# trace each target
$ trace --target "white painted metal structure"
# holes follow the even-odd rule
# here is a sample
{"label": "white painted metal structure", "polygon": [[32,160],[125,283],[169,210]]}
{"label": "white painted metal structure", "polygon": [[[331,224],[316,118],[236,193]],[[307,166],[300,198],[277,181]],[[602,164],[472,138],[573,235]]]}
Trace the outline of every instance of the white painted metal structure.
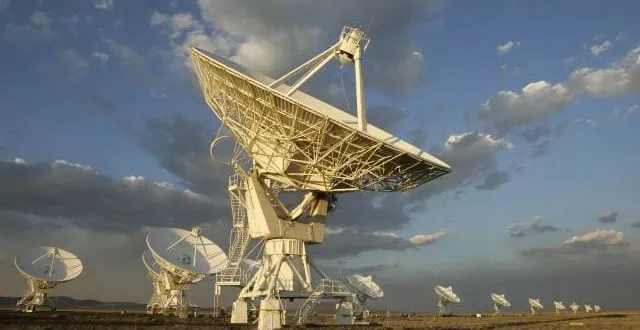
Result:
{"label": "white painted metal structure", "polygon": [[585,312],[588,313],[592,312],[592,306],[587,304],[585,304],[584,307]]}
{"label": "white painted metal structure", "polygon": [[[451,172],[450,167],[442,161],[393,135],[367,123],[361,57],[369,42],[364,32],[356,28],[344,27],[336,43],[310,60],[276,80],[249,70],[205,51],[192,48],[191,55],[205,102],[235,138],[236,144],[231,160],[227,162],[237,172],[228,180],[233,220],[228,266],[216,280],[216,296],[221,285],[235,286],[241,289],[232,311],[231,323],[248,323],[248,302],[258,299],[260,303],[258,329],[277,329],[286,321],[280,298],[306,299],[295,318],[301,324],[320,299],[338,299],[344,307],[353,296],[342,281],[332,280],[312,263],[307,254],[307,244],[321,244],[324,239],[326,216],[336,207],[336,193],[360,191],[406,191]],[[303,92],[298,88],[333,59],[355,66],[357,118]],[[262,249],[258,270],[250,278],[244,274],[240,265],[248,252],[251,239]],[[280,195],[289,192],[301,194],[300,202],[292,208],[285,206]],[[215,149],[226,136],[217,136],[212,143],[212,157],[217,160]],[[312,283],[312,268],[322,278]],[[287,84],[301,74],[299,80]]]}
{"label": "white painted metal structure", "polygon": [[534,315],[538,312],[535,311],[539,310],[542,310],[544,307],[541,303],[539,299],[535,299],[529,298],[528,301],[530,306],[531,314]]}
{"label": "white painted metal structure", "polygon": [[575,315],[575,313],[577,313],[580,307],[580,305],[579,305],[574,302],[569,306]]}
{"label": "white painted metal structure", "polygon": [[47,303],[53,311],[56,307],[48,297],[49,291],[61,283],[65,283],[73,280],[81,274],[83,269],[83,263],[72,253],[56,247],[41,247],[18,255],[14,259],[15,266],[27,282],[28,287],[27,291],[17,303],[17,309],[27,312],[33,312]]}
{"label": "white painted metal structure", "polygon": [[599,305],[595,305],[593,306],[594,308],[594,312],[596,312],[596,313],[601,311],[602,309]]}
{"label": "white painted metal structure", "polygon": [[148,272],[148,276],[152,281],[154,291],[147,304],[147,314],[154,314],[162,310],[163,302],[168,300],[167,295],[167,290],[164,290],[164,286],[162,282],[162,270],[158,264],[155,261],[149,251],[144,251],[142,255],[142,260],[144,265]]}
{"label": "white painted metal structure", "polygon": [[566,310],[566,308],[563,304],[563,302],[559,301],[555,301],[553,302],[555,309],[555,313],[559,315],[562,310]]}
{"label": "white painted metal structure", "polygon": [[369,310],[366,305],[367,299],[380,299],[384,296],[384,292],[378,284],[374,282],[371,275],[367,276],[363,276],[358,274],[352,274],[347,277],[347,283],[355,292],[357,303],[354,310],[357,318],[367,319],[369,315]]}
{"label": "white painted metal structure", "polygon": [[505,294],[503,294],[491,293],[490,297],[494,304],[494,315],[497,315],[501,313],[501,308],[505,307],[509,307],[511,306],[510,302],[506,299]]}
{"label": "white painted metal structure", "polygon": [[441,316],[447,313],[446,306],[450,303],[460,303],[461,299],[454,293],[451,286],[446,287],[439,285],[435,285],[434,290],[438,297],[438,302],[439,312]]}
{"label": "white painted metal structure", "polygon": [[186,292],[191,284],[201,281],[207,276],[212,275],[224,269],[227,263],[227,256],[217,245],[202,235],[199,227],[194,227],[191,231],[175,228],[165,228],[153,229],[147,234],[146,241],[149,251],[153,257],[153,261],[145,259],[143,253],[143,261],[154,283],[154,295],[147,306],[148,312],[153,313],[157,312],[165,314],[175,313],[182,318],[187,317],[190,311],[198,307],[187,302],[188,298]]}

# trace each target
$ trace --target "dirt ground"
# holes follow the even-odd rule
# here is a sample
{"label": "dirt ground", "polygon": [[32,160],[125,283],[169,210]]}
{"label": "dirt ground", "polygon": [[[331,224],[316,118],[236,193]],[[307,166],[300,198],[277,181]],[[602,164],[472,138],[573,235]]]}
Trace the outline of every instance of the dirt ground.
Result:
{"label": "dirt ground", "polygon": [[[462,316],[442,317],[425,314],[408,318],[395,314],[388,317],[380,317],[373,319],[371,325],[346,327],[332,326],[333,319],[331,315],[319,315],[311,318],[305,328],[342,329],[529,329],[608,329],[640,329],[640,313],[609,313],[594,314],[564,314],[558,315],[547,313],[533,316],[527,315],[510,314],[498,316],[485,316],[478,318],[474,316]],[[174,317],[151,316],[138,312],[129,312],[123,315],[116,312],[100,311],[64,311],[27,314],[13,311],[0,311],[0,329],[7,329],[196,329],[250,329],[256,326],[231,326],[226,319],[214,319],[207,315],[200,314],[199,317],[182,320]],[[298,328],[289,325],[288,328]]]}

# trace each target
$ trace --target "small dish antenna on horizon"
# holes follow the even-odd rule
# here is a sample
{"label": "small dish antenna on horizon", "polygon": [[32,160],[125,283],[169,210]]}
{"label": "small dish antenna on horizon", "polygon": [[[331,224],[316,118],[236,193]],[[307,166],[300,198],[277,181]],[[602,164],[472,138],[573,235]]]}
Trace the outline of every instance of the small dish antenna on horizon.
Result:
{"label": "small dish antenna on horizon", "polygon": [[202,235],[200,227],[195,227],[190,231],[177,228],[161,228],[151,230],[146,237],[146,243],[152,258],[148,258],[143,252],[143,261],[154,283],[154,293],[147,307],[148,313],[153,314],[159,312],[166,314],[174,312],[182,318],[187,317],[190,309],[195,310],[196,306],[191,303],[187,304],[188,297],[186,293],[190,285],[198,282],[209,276],[221,271],[226,265],[228,260],[226,255],[221,248]]}
{"label": "small dish antenna on horizon", "polygon": [[585,312],[588,313],[592,312],[592,306],[587,304],[585,304],[584,307]]}
{"label": "small dish antenna on horizon", "polygon": [[347,277],[347,282],[351,288],[352,288],[357,292],[355,293],[357,303],[354,312],[361,315],[359,316],[363,319],[367,319],[369,315],[369,310],[365,303],[369,299],[380,299],[384,296],[384,292],[378,284],[374,282],[371,275],[367,276],[363,276],[358,274],[352,274]]}
{"label": "small dish antenna on horizon", "polygon": [[560,314],[561,310],[566,310],[566,307],[564,306],[562,301],[554,301],[553,303],[555,308],[555,312],[556,314]]}
{"label": "small dish antenna on horizon", "polygon": [[535,315],[537,312],[537,310],[541,310],[545,307],[541,304],[540,299],[535,299],[529,298],[528,301],[530,306],[531,314],[531,315]]}
{"label": "small dish antenna on horizon", "polygon": [[447,312],[446,306],[450,303],[460,303],[461,299],[453,292],[452,286],[446,287],[439,285],[435,285],[434,290],[438,297],[439,314],[444,316]]}
{"label": "small dish antenna on horizon", "polygon": [[495,309],[494,315],[499,315],[501,312],[501,308],[505,307],[509,307],[511,306],[510,302],[506,299],[505,294],[503,294],[491,293],[490,297],[494,304],[494,311]]}
{"label": "small dish antenna on horizon", "polygon": [[594,312],[596,312],[596,313],[601,311],[603,309],[598,305],[594,305]]}
{"label": "small dish antenna on horizon", "polygon": [[579,305],[574,302],[569,306],[575,315],[575,313],[577,313],[580,307],[580,305]]}
{"label": "small dish antenna on horizon", "polygon": [[41,306],[48,304],[52,311],[56,309],[55,304],[48,297],[48,292],[60,284],[69,282],[77,278],[83,272],[83,265],[79,258],[70,252],[56,247],[51,247],[45,246],[15,256],[14,263],[17,269],[27,282],[28,288],[27,292],[17,303],[17,309],[26,312],[34,312]]}

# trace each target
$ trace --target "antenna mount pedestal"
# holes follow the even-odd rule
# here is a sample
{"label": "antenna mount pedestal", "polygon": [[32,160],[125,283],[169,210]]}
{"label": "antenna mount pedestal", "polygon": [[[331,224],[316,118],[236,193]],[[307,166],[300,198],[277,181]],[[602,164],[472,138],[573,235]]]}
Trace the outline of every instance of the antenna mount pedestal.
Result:
{"label": "antenna mount pedestal", "polygon": [[26,279],[28,287],[27,291],[21,299],[16,303],[18,310],[26,312],[32,312],[37,311],[39,307],[47,305],[54,311],[56,307],[52,300],[48,299],[48,292],[57,286],[58,282],[53,282],[29,278]]}

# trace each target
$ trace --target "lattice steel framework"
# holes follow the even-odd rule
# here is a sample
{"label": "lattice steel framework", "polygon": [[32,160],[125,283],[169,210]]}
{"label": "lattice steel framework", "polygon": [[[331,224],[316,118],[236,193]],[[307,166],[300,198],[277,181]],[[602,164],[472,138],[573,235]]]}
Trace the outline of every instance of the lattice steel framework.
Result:
{"label": "lattice steel framework", "polygon": [[354,191],[404,191],[423,184],[449,172],[449,168],[395,148],[392,144],[377,139],[373,136],[356,130],[314,110],[290,97],[271,88],[218,62],[198,49],[192,48],[192,54],[198,79],[206,102],[222,123],[232,131],[238,142],[253,159],[261,169],[261,175],[301,189],[329,192]]}

